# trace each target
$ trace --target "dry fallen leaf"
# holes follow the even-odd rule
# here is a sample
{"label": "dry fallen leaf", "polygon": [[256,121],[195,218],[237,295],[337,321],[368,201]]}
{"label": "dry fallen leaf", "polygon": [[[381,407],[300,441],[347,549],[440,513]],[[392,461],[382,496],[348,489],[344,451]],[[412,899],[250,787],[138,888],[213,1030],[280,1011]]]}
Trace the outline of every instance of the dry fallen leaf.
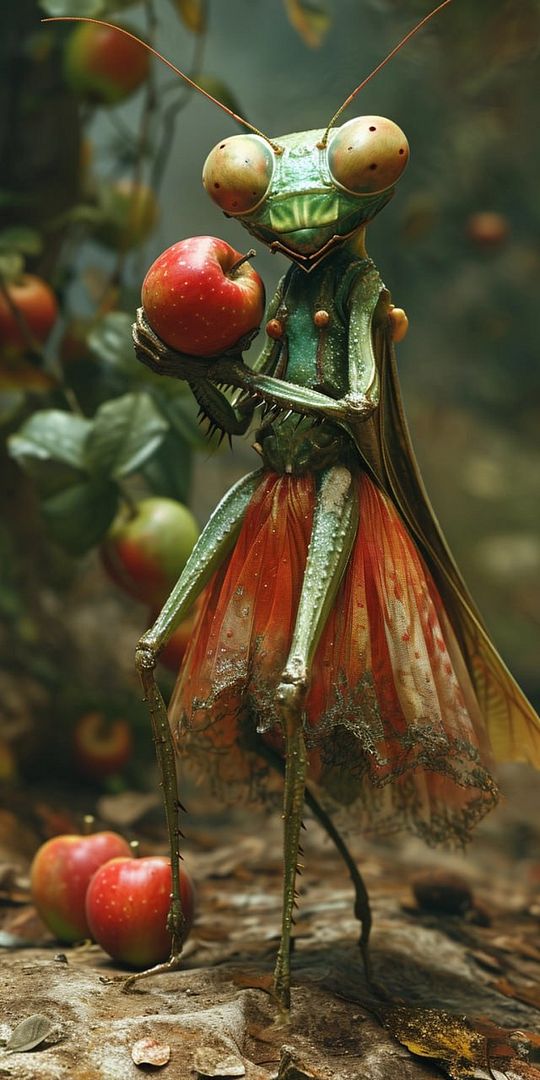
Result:
{"label": "dry fallen leaf", "polygon": [[56,1025],[46,1016],[39,1014],[35,1014],[18,1023],[12,1032],[5,1046],[6,1051],[12,1053],[29,1051],[42,1043],[52,1032]]}
{"label": "dry fallen leaf", "polygon": [[246,973],[239,971],[232,973],[232,979],[235,985],[243,989],[259,989],[271,995],[274,993],[274,980],[271,974],[258,975],[254,972],[250,973]]}
{"label": "dry fallen leaf", "polygon": [[277,1080],[322,1080],[319,1073],[313,1072],[311,1068],[304,1063],[300,1064],[293,1048],[285,1046],[282,1049]]}
{"label": "dry fallen leaf", "polygon": [[126,828],[134,825],[150,811],[160,805],[160,799],[158,794],[133,791],[128,790],[114,795],[106,795],[99,799],[97,809],[100,817],[108,823],[119,827]]}
{"label": "dry fallen leaf", "polygon": [[517,986],[504,977],[493,983],[495,989],[506,996],[515,999],[540,1010],[540,986],[533,984],[526,986]]}
{"label": "dry fallen leaf", "polygon": [[205,9],[202,0],[173,0],[173,3],[186,27],[193,32],[198,33],[203,33],[206,28],[206,22]]}
{"label": "dry fallen leaf", "polygon": [[240,1058],[221,1049],[207,1046],[198,1048],[194,1056],[194,1067],[200,1076],[206,1078],[223,1078],[227,1077],[234,1078],[244,1077],[246,1072],[245,1067]]}
{"label": "dry fallen leaf", "polygon": [[530,1048],[534,1046],[536,1037],[530,1033],[501,1028],[492,1022],[481,1019],[472,1019],[438,1010],[400,1007],[389,1009],[378,1014],[382,1022],[397,1040],[407,1047],[412,1054],[434,1060],[452,1080],[465,1080],[481,1075],[503,1077],[511,1076],[513,1080],[530,1080],[535,1074],[535,1067],[526,1060]]}
{"label": "dry fallen leaf", "polygon": [[285,9],[291,24],[300,35],[305,44],[313,48],[321,46],[330,26],[331,21],[329,13],[311,0],[284,0]]}
{"label": "dry fallen leaf", "polygon": [[170,1059],[171,1050],[169,1044],[162,1044],[150,1038],[143,1038],[134,1043],[131,1052],[131,1056],[135,1066],[148,1065],[158,1068],[166,1065]]}
{"label": "dry fallen leaf", "polygon": [[395,1038],[404,1045],[414,1055],[435,1060],[441,1064],[453,1080],[461,1080],[468,1077],[474,1077],[479,1067],[488,1069],[487,1042],[486,1035],[475,1030],[465,1016],[456,1016],[442,1011],[429,1009],[399,1007],[386,1010],[381,1014],[382,1021]]}

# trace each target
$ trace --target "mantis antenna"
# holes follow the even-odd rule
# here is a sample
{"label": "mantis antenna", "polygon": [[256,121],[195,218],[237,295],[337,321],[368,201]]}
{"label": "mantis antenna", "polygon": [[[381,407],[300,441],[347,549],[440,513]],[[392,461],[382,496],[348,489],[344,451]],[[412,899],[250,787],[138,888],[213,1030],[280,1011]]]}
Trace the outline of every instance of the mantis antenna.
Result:
{"label": "mantis antenna", "polygon": [[359,85],[355,89],[347,98],[334,115],[330,121],[326,129],[322,140],[318,145],[322,148],[326,146],[331,128],[335,126],[337,120],[359,93],[369,82],[403,47],[424,25],[440,12],[444,8],[453,1],[451,0],[444,0],[417,23],[398,43]]}
{"label": "mantis antenna", "polygon": [[103,20],[88,17],[76,16],[58,16],[41,19],[43,23],[62,21],[76,21],[104,26],[117,31],[136,42],[146,49],[189,85],[228,114],[232,118],[265,140],[276,153],[283,153],[282,148],[274,142],[261,131],[202,88],[194,81],[157,50],[145,41],[125,28]]}

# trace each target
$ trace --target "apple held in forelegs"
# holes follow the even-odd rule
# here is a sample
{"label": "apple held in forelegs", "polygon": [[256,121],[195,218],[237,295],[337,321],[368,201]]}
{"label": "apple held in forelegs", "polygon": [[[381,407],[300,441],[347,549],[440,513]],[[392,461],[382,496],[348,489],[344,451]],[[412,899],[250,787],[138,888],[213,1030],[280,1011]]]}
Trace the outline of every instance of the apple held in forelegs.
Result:
{"label": "apple held in forelegs", "polygon": [[171,246],[158,257],[147,272],[142,287],[142,303],[146,319],[157,335],[171,348],[187,354],[206,357],[221,353],[257,330],[264,314],[265,294],[262,280],[247,260],[255,254],[253,250],[244,256],[221,239],[209,236],[198,236],[185,239]]}

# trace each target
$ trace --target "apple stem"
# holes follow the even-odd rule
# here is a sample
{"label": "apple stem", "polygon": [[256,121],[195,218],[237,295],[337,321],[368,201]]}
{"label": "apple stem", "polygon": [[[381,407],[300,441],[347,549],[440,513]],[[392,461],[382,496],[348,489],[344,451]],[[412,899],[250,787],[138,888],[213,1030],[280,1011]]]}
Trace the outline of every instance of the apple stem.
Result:
{"label": "apple stem", "polygon": [[89,835],[93,833],[95,825],[95,819],[94,815],[90,814],[86,814],[83,818],[83,824],[82,831],[83,835]]}
{"label": "apple stem", "polygon": [[242,265],[247,261],[255,257],[257,253],[255,249],[250,249],[247,253],[234,263],[227,273],[227,277],[231,278],[235,277],[237,272]]}
{"label": "apple stem", "polygon": [[121,501],[124,505],[128,516],[128,521],[136,517],[138,512],[136,500],[123,482],[117,481]]}
{"label": "apple stem", "polygon": [[139,840],[132,840],[128,843],[134,858],[140,858],[140,844]]}

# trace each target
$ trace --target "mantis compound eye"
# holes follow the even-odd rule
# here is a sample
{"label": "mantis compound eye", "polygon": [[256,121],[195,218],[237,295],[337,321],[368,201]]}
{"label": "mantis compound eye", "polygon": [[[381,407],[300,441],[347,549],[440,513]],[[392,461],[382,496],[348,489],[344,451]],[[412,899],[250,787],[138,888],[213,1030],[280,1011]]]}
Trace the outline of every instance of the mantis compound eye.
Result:
{"label": "mantis compound eye", "polygon": [[246,213],[254,209],[263,199],[270,185],[274,166],[274,156],[271,148],[261,136],[247,134],[229,137],[221,142],[210,152],[203,169],[203,184],[207,192],[222,210],[231,215]]}
{"label": "mantis compound eye", "polygon": [[372,194],[386,190],[398,181],[408,161],[409,147],[405,135],[394,122],[380,116],[366,116],[353,119],[338,129],[330,141],[327,152],[329,169],[335,182],[346,190],[355,194]]}

